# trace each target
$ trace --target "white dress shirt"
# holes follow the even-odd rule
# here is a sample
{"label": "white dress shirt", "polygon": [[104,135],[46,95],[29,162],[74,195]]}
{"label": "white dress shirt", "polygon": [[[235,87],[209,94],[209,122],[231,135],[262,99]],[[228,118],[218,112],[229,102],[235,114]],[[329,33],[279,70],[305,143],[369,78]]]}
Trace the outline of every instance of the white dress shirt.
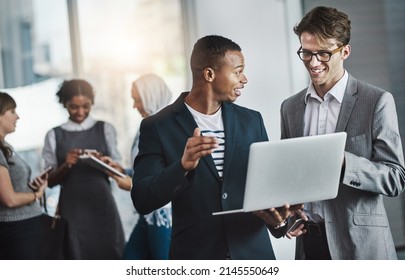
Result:
{"label": "white dress shirt", "polygon": [[[323,99],[318,96],[311,81],[307,91],[305,100],[306,106],[304,117],[304,136],[308,136],[335,133],[337,122],[339,115],[342,102],[348,79],[348,74],[346,70],[343,76],[325,95]],[[320,222],[323,221],[323,212],[322,203],[318,202],[313,202],[311,203],[306,203],[304,208],[307,215],[310,219],[316,222]],[[316,173],[312,175],[316,177]]]}

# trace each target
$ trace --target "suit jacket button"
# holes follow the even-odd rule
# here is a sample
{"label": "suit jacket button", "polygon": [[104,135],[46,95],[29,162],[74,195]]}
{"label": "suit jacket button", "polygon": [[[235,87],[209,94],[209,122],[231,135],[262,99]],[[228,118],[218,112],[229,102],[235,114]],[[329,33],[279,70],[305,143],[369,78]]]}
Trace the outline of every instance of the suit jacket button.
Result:
{"label": "suit jacket button", "polygon": [[228,197],[227,193],[223,193],[222,196],[223,199],[227,199],[227,195]]}

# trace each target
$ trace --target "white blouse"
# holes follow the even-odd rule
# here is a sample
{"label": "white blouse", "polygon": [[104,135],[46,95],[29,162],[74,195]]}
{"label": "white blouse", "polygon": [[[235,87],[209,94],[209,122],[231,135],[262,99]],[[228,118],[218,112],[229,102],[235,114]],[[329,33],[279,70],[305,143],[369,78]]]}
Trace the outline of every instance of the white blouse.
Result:
{"label": "white blouse", "polygon": [[[57,167],[56,146],[56,137],[53,128],[46,133],[44,146],[42,154],[43,154],[44,162],[46,167],[51,166],[55,168]],[[121,160],[121,156],[117,148],[116,129],[109,123],[105,123],[104,130],[108,152],[110,153],[112,159],[119,162]],[[97,121],[90,116],[88,116],[83,122],[79,124],[72,121],[70,119],[65,123],[61,125],[61,128],[68,131],[81,131],[89,129],[95,125]]]}

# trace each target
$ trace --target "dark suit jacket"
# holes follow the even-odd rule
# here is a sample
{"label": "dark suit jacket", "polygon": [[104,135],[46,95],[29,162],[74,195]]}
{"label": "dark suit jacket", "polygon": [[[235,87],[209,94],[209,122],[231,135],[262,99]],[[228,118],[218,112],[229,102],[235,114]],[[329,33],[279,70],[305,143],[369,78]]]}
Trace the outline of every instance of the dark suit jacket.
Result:
{"label": "dark suit jacket", "polygon": [[197,167],[186,176],[181,166],[181,160],[188,138],[192,136],[194,130],[197,126],[196,122],[184,103],[184,98],[189,93],[183,93],[176,101],[158,113],[143,120],[141,124],[140,132],[139,153],[134,162],[133,188],[131,194],[134,205],[140,214],[146,214],[172,201],[173,220],[172,237],[170,255],[171,259],[225,259],[228,251],[232,259],[275,259],[267,229],[263,222],[251,213],[243,214],[233,214],[221,216],[213,216],[212,212],[242,208],[247,168],[249,148],[251,143],[268,140],[262,117],[258,112],[230,103],[222,104],[222,110],[226,141],[225,146],[225,161],[223,179],[219,177],[211,156],[207,156],[201,159]]}
{"label": "dark suit jacket", "polygon": [[[336,199],[324,201],[324,215],[328,244],[332,259],[396,259],[396,253],[383,201],[383,196],[398,196],[405,188],[405,177],[404,160],[394,99],[390,93],[369,84],[360,81],[349,75],[348,82],[342,102],[336,128],[336,132],[346,131],[347,135],[345,154],[345,169]],[[306,89],[284,101],[281,108],[281,138],[303,137],[304,129],[305,96],[307,89]],[[302,239],[297,237],[296,258],[300,259],[304,258]]]}

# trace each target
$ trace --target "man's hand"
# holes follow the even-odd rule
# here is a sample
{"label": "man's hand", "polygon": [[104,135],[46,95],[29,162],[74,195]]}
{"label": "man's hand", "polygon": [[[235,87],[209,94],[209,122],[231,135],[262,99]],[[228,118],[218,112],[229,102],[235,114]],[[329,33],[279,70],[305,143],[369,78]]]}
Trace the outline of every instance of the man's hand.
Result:
{"label": "man's hand", "polygon": [[305,225],[305,221],[308,221],[308,218],[302,210],[298,210],[291,214],[293,215],[290,216],[297,216],[298,225],[292,225],[290,229],[288,230],[286,234],[287,238],[292,239],[293,237],[297,237],[301,235],[306,233]]}
{"label": "man's hand", "polygon": [[273,208],[262,210],[252,212],[257,216],[261,218],[266,224],[266,225],[270,226],[274,228],[277,228],[284,225],[287,218],[292,215],[295,215],[295,212],[299,211],[302,212],[301,209],[302,209],[304,205],[302,204],[293,205],[285,204],[284,206],[276,208]]}
{"label": "man's hand", "polygon": [[201,130],[197,127],[194,131],[193,136],[189,138],[186,144],[183,155],[181,161],[182,166],[185,171],[190,171],[197,167],[200,159],[201,158],[212,153],[214,149],[218,147],[217,138],[211,137],[201,136]]}

